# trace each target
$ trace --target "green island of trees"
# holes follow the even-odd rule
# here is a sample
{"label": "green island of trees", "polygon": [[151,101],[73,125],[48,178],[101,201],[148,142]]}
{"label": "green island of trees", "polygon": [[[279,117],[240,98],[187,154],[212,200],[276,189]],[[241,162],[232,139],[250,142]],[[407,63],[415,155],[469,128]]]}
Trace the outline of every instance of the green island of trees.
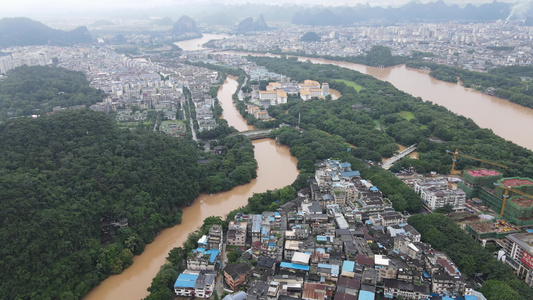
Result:
{"label": "green island of trees", "polygon": [[83,105],[88,106],[100,101],[104,98],[105,93],[99,90],[91,88],[83,73],[68,70],[60,67],[50,66],[23,66],[8,71],[5,78],[0,82],[0,122],[11,117],[16,117],[32,115],[41,115],[48,112],[51,112],[53,108],[58,106],[64,108],[72,106]]}
{"label": "green island of trees", "polygon": [[[316,128],[331,134],[339,135],[349,143],[357,147],[353,151],[361,158],[374,161],[380,161],[382,157],[390,157],[398,148],[396,143],[406,146],[418,143],[419,159],[405,159],[393,167],[393,172],[403,168],[413,167],[420,173],[435,171],[445,175],[451,169],[451,157],[445,154],[447,149],[458,149],[472,156],[506,165],[509,169],[501,170],[505,176],[516,176],[533,177],[533,152],[497,136],[490,130],[480,128],[470,119],[454,114],[444,107],[423,101],[399,90],[390,84],[352,70],[331,65],[313,64],[309,62],[298,62],[296,58],[283,59],[263,57],[249,57],[247,58],[272,71],[284,74],[299,82],[307,78],[321,82],[330,82],[330,87],[339,91],[343,96],[334,101],[316,100],[303,101],[297,100],[281,105],[268,107],[269,114],[280,121],[288,124],[297,125],[300,118],[300,126],[304,129]],[[457,169],[461,170],[467,168],[485,166],[481,163],[463,158],[457,161]],[[351,80],[364,88],[358,93],[353,88],[334,79]],[[414,117],[408,120],[398,114],[412,113]],[[376,129],[376,121],[382,125]]]}

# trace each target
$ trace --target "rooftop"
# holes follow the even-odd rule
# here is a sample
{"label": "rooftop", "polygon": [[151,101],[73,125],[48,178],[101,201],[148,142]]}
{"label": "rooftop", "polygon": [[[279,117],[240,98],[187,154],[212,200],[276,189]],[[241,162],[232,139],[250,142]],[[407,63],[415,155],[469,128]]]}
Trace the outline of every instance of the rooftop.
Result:
{"label": "rooftop", "polygon": [[498,172],[493,170],[480,169],[478,170],[474,170],[464,171],[467,173],[473,176],[474,177],[493,176],[501,175],[502,174]]}
{"label": "rooftop", "polygon": [[310,267],[306,265],[302,265],[291,263],[285,262],[281,262],[280,267],[281,268],[287,268],[299,270],[309,271],[310,269]]}
{"label": "rooftop", "polygon": [[180,274],[177,279],[174,285],[174,287],[183,288],[194,288],[194,287],[199,276],[200,275],[194,274]]}
{"label": "rooftop", "polygon": [[533,205],[533,199],[525,197],[514,197],[516,198],[512,198],[511,201],[521,207],[529,207]]}
{"label": "rooftop", "polygon": [[529,185],[533,185],[533,181],[531,179],[527,178],[507,178],[500,182],[506,186],[518,186]]}
{"label": "rooftop", "polygon": [[358,300],[374,300],[375,298],[375,293],[363,290],[361,290],[359,294]]}

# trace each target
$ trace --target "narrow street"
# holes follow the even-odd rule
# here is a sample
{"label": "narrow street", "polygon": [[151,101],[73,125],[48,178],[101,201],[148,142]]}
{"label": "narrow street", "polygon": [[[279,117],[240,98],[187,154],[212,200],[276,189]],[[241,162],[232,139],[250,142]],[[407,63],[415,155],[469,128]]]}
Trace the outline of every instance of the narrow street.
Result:
{"label": "narrow street", "polygon": [[196,137],[196,132],[194,126],[193,118],[191,113],[190,100],[191,99],[186,99],[189,110],[189,119],[191,131],[192,137],[195,142],[198,142],[197,135]]}

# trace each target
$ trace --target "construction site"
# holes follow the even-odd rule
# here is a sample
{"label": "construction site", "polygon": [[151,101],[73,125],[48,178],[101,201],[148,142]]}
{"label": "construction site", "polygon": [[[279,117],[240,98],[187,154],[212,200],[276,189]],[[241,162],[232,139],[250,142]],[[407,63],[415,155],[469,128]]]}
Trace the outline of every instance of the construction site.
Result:
{"label": "construction site", "polygon": [[498,240],[503,239],[506,235],[521,232],[521,231],[518,227],[508,223],[504,220],[494,218],[489,220],[483,219],[478,219],[478,221],[470,222],[466,223],[464,229],[472,235],[476,240],[480,241],[483,245],[489,240],[493,240],[498,242]]}
{"label": "construction site", "polygon": [[458,183],[458,187],[462,189],[466,193],[468,198],[479,198],[483,204],[495,211],[503,219],[518,226],[528,226],[533,225],[533,179],[516,177],[508,178],[504,178],[500,172],[494,170],[480,169],[478,170],[468,170],[463,173],[463,181]]}

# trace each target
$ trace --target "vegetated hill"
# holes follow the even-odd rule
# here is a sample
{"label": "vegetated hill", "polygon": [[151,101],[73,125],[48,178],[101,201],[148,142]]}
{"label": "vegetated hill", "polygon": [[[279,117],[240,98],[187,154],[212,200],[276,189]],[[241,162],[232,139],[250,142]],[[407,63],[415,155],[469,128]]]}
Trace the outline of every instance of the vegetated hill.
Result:
{"label": "vegetated hill", "polygon": [[306,42],[317,42],[321,40],[320,34],[319,36],[316,32],[307,32],[302,36],[300,40]]}
{"label": "vegetated hill", "polygon": [[200,32],[196,26],[196,24],[194,20],[188,16],[184,15],[178,19],[174,24],[172,31],[173,34],[177,35],[181,35],[187,33],[200,33]]}
{"label": "vegetated hill", "polygon": [[241,34],[253,31],[259,31],[268,30],[270,29],[266,23],[262,14],[261,14],[258,19],[257,21],[253,21],[252,17],[247,18],[239,23],[237,29],[237,33]]}
{"label": "vegetated hill", "polygon": [[89,32],[85,26],[79,27],[71,31],[65,31],[53,29],[39,22],[26,18],[4,18],[0,20],[0,48],[16,46],[41,45],[70,45],[80,43],[88,43],[92,42],[92,38]]}
{"label": "vegetated hill", "polygon": [[0,121],[7,118],[43,114],[51,111],[55,106],[66,107],[81,105],[91,105],[102,100],[105,95],[102,91],[91,88],[88,83],[84,74],[80,72],[71,71],[60,67],[48,66],[23,66],[8,71],[5,79],[0,82]]}
{"label": "vegetated hill", "polygon": [[399,21],[419,21],[421,20],[434,21],[466,20],[471,21],[486,21],[491,20],[506,19],[510,13],[512,4],[499,2],[496,1],[478,6],[469,4],[462,8],[455,4],[451,5],[447,5],[444,1],[440,0],[439,1],[426,3],[412,2],[406,4],[400,7],[393,7],[385,8],[378,6],[373,6],[360,4],[353,7],[329,7],[317,11],[316,8],[307,9],[296,13],[292,19],[293,24],[308,25],[346,25],[369,20],[384,20],[391,23]]}
{"label": "vegetated hill", "polygon": [[[162,228],[176,224],[181,220],[181,213],[175,207],[189,205],[199,194],[199,176],[196,147],[186,140],[170,138],[150,131],[131,131],[119,129],[115,122],[103,113],[86,110],[59,113],[38,119],[20,118],[0,124],[0,230],[0,289],[5,299],[79,299],[109,274],[119,273],[132,263],[133,254],[139,254]],[[127,219],[128,226],[119,228],[111,223]],[[118,233],[113,239],[106,233],[109,229]],[[112,242],[106,247],[101,240]]]}

